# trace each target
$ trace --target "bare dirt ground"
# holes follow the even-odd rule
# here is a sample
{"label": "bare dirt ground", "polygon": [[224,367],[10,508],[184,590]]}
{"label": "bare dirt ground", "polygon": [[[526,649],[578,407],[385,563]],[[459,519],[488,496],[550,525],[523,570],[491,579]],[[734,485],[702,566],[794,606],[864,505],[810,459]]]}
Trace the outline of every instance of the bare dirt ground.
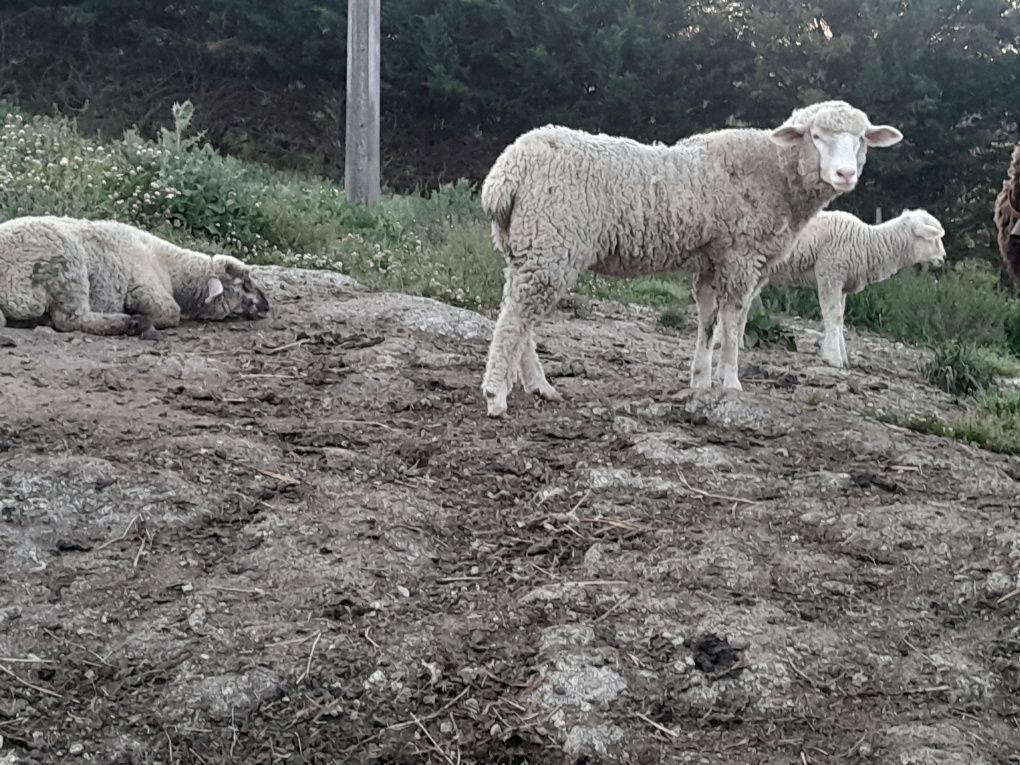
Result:
{"label": "bare dirt ground", "polygon": [[516,393],[507,421],[488,421],[478,387],[491,324],[483,317],[416,297],[369,293],[336,274],[264,269],[276,314],[264,323],[182,326],[156,343],[8,329],[0,362],[0,763],[817,763],[1020,763],[1020,467],[1015,460],[891,427],[861,413],[878,409],[951,412],[956,404],[916,378],[917,351],[849,333],[848,349],[862,365],[845,374],[817,367],[817,326],[795,323],[800,351],[751,350],[742,355],[743,394],[686,390],[692,330],[661,330],[648,310],[598,303],[589,317],[560,312],[544,326],[542,355],[566,402],[550,405]]}

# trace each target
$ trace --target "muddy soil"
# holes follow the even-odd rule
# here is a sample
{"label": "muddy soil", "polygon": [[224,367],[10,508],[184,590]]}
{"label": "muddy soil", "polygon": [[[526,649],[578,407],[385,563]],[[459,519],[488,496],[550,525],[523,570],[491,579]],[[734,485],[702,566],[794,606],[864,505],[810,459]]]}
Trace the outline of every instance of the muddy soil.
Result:
{"label": "muddy soil", "polygon": [[693,331],[660,329],[648,310],[600,303],[589,313],[559,312],[543,326],[540,352],[565,401],[549,405],[515,392],[508,420],[489,421],[478,389],[491,323],[488,318],[416,297],[371,293],[338,275],[267,268],[259,273],[275,303],[274,317],[263,322],[184,326],[155,342],[5,329],[0,376],[0,763],[812,763],[983,764],[1020,762],[1020,466],[1016,460],[880,423],[875,411],[953,412],[957,405],[917,377],[919,351],[850,332],[847,343],[856,368],[838,373],[818,365],[818,326],[793,322],[800,350],[753,349],[742,354],[743,394],[686,389]]}

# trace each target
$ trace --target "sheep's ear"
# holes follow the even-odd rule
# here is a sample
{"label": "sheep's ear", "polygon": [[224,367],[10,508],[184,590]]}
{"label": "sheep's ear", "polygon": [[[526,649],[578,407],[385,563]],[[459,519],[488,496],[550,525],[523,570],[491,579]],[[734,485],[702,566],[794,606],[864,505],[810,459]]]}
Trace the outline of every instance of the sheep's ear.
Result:
{"label": "sheep's ear", "polygon": [[945,232],[942,226],[931,222],[922,220],[915,223],[913,227],[915,235],[923,239],[930,240],[935,240],[944,236]]}
{"label": "sheep's ear", "polygon": [[806,132],[806,129],[792,125],[783,125],[773,130],[770,134],[770,140],[777,145],[787,147],[794,146],[798,146],[801,142]]}
{"label": "sheep's ear", "polygon": [[901,141],[903,137],[902,133],[894,127],[887,125],[881,125],[877,126],[870,126],[865,132],[865,138],[869,146],[881,148],[892,146]]}
{"label": "sheep's ear", "polygon": [[207,304],[213,301],[217,297],[222,294],[224,290],[223,285],[219,278],[214,276],[209,278],[207,282],[208,288],[208,293],[205,302]]}
{"label": "sheep's ear", "polygon": [[1020,237],[1020,220],[1018,220],[1011,230],[1010,236],[1016,237]]}
{"label": "sheep's ear", "polygon": [[243,277],[248,271],[248,267],[243,263],[233,258],[229,258],[225,264],[225,271],[228,276],[236,278]]}

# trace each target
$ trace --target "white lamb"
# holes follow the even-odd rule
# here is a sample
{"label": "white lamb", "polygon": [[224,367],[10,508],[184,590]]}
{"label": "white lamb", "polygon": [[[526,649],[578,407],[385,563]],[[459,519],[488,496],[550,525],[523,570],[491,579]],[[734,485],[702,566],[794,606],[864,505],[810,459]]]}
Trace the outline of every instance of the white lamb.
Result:
{"label": "white lamb", "polygon": [[828,364],[840,368],[848,365],[843,328],[846,296],[889,278],[906,266],[917,264],[941,265],[947,255],[942,241],[945,231],[939,220],[925,210],[905,210],[897,217],[880,224],[868,224],[851,214],[837,211],[823,211],[809,221],[794,242],[788,258],[769,266],[755,293],[768,284],[788,286],[810,286],[816,288],[824,326],[824,337],[821,348],[822,359]]}
{"label": "white lamb", "polygon": [[698,333],[691,375],[692,387],[710,387],[712,376],[712,331],[718,315],[723,331],[721,366],[724,386],[738,390],[737,339],[742,334],[744,309],[767,266],[783,256],[803,225],[837,195],[855,188],[869,148],[895,145],[903,136],[894,126],[872,126],[865,113],[841,101],[826,101],[794,111],[784,124],[773,130],[729,129],[693,136],[673,146],[642,144],[632,140],[550,126],[526,132],[499,155],[483,184],[480,203],[492,223],[494,244],[506,260],[502,305],[491,344],[482,388],[490,417],[505,414],[507,395],[519,375],[525,389],[551,400],[559,396],[546,379],[534,346],[533,325],[590,270],[611,275],[639,275],[685,269],[697,272]]}
{"label": "white lamb", "polygon": [[176,327],[182,319],[221,320],[234,317],[257,319],[267,316],[270,304],[261,290],[252,282],[248,265],[228,255],[208,255],[183,248],[132,226],[114,221],[94,221],[54,216],[28,216],[0,223],[0,324],[38,324],[49,319],[58,331],[78,330],[97,335],[136,334],[146,338],[159,337],[154,328]]}

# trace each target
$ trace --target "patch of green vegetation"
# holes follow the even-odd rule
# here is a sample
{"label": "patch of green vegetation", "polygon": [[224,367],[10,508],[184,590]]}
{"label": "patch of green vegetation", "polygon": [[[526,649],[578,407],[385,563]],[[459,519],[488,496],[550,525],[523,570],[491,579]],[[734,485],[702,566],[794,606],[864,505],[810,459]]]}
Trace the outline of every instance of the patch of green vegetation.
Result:
{"label": "patch of green vegetation", "polygon": [[796,340],[792,333],[784,327],[766,311],[756,311],[748,316],[744,332],[744,339],[746,347],[751,348],[765,345],[780,344],[790,351],[796,351]]}
{"label": "patch of green vegetation", "polygon": [[[962,261],[940,271],[906,269],[889,279],[870,286],[861,292],[848,296],[845,319],[848,324],[868,329],[900,341],[936,347],[948,343],[963,343],[1000,352],[1005,358],[1020,353],[1020,302],[1000,287],[998,273],[984,261]],[[763,303],[770,312],[793,314],[812,319],[821,318],[814,289],[769,287],[762,292]]]}
{"label": "patch of green vegetation", "polygon": [[874,415],[879,420],[925,434],[957,439],[997,453],[1020,454],[1020,392],[1014,391],[994,393],[980,399],[975,410],[965,415],[950,419],[945,419],[932,415],[925,416],[907,415],[899,413],[882,413]]}
{"label": "patch of green vegetation", "polygon": [[949,342],[936,347],[931,361],[924,365],[922,372],[925,378],[933,385],[953,395],[962,396],[972,395],[990,389],[997,378],[999,369],[992,361],[989,356],[974,345],[957,342]]}
{"label": "patch of green vegetation", "polygon": [[609,277],[593,274],[585,274],[579,285],[579,291],[601,299],[642,305],[682,312],[691,304],[690,283],[685,274],[673,275],[638,277],[630,279]]}
{"label": "patch of green vegetation", "polygon": [[82,135],[70,119],[26,116],[9,104],[0,104],[0,216],[8,218],[39,213],[115,219],[137,225],[180,244],[207,251],[224,251],[250,261],[340,270],[372,286],[420,294],[465,307],[484,308],[498,305],[502,286],[502,261],[493,249],[472,188],[466,182],[445,186],[427,195],[387,195],[372,208],[348,202],[341,188],[326,179],[280,171],[218,154],[200,135],[191,133],[192,107],[189,103],[174,105],[172,126],[152,142],[129,130],[120,140],[106,143]]}

